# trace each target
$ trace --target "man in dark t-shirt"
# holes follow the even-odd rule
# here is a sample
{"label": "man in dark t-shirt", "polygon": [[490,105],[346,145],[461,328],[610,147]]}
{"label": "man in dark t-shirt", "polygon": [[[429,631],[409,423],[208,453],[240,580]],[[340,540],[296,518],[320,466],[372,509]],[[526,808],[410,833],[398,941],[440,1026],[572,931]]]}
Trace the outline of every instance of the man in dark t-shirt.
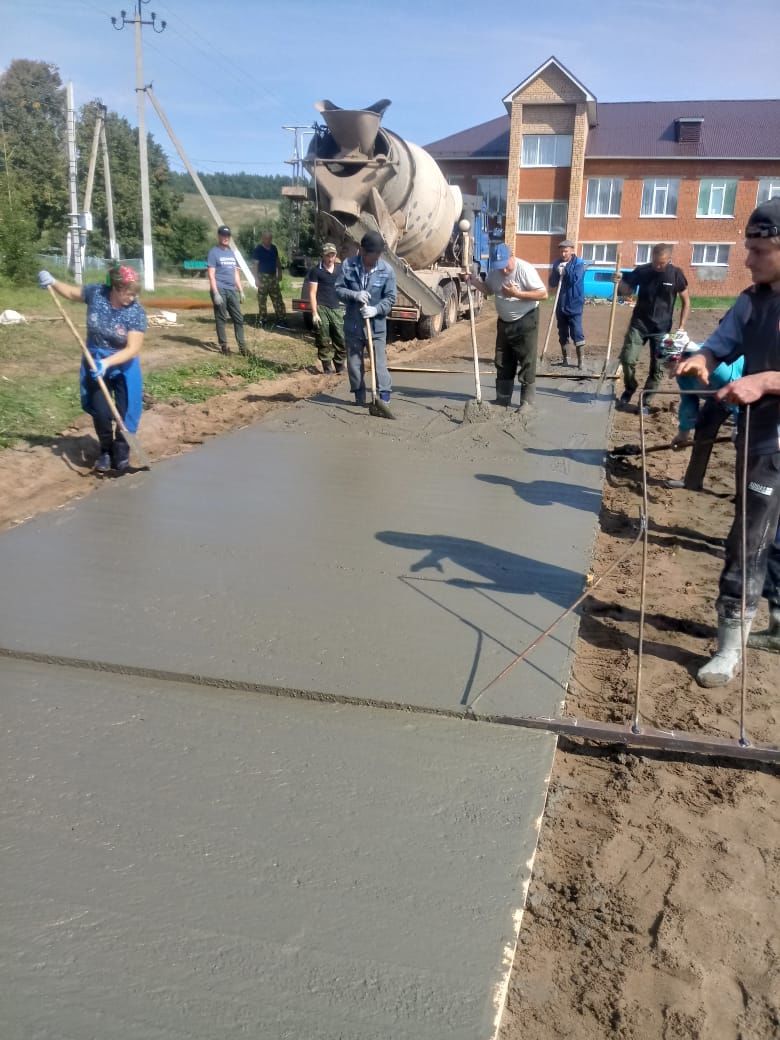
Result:
{"label": "man in dark t-shirt", "polygon": [[662,382],[663,371],[659,358],[662,339],[672,330],[675,304],[679,295],[681,302],[679,330],[683,330],[690,310],[690,302],[687,279],[681,270],[671,263],[671,246],[661,243],[653,246],[651,263],[636,266],[632,271],[620,276],[618,291],[620,296],[631,296],[636,290],[637,300],[621,351],[620,360],[623,370],[625,388],[619,402],[619,407],[627,407],[637,389],[636,366],[643,344],[649,343],[651,352],[649,372],[644,389],[650,392],[643,398],[645,408]]}
{"label": "man in dark t-shirt", "polygon": [[325,374],[336,372],[341,373],[345,372],[346,354],[343,323],[343,307],[334,287],[338,273],[336,246],[331,243],[325,243],[322,250],[320,263],[310,271],[307,277],[309,300],[312,312],[318,356]]}
{"label": "man in dark t-shirt", "polygon": [[267,231],[262,234],[260,244],[256,246],[251,255],[252,266],[256,281],[258,300],[258,322],[263,325],[267,320],[267,299],[270,294],[275,314],[275,324],[279,327],[286,328],[286,310],[281,291],[282,270],[278,250],[272,239],[272,233]]}

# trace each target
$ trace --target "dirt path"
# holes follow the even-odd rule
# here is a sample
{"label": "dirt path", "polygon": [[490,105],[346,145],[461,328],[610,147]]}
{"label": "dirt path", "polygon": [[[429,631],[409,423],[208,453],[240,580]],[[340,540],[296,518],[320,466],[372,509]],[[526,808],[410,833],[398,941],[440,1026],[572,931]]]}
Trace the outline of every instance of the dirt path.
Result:
{"label": "dirt path", "polygon": [[[563,741],[559,748],[501,1034],[502,1040],[615,1037],[624,1040],[761,1040],[780,1035],[779,802],[776,772],[658,754],[637,756]],[[704,494],[666,490],[661,479],[682,474],[686,457],[666,451],[651,455],[651,534],[644,715],[651,724],[735,735],[738,688],[703,692],[692,678],[713,638],[712,600],[731,511],[731,445],[716,448]],[[635,674],[639,569],[638,549],[585,604],[568,704],[570,713],[618,721],[629,711]],[[246,424],[317,390],[344,391],[340,378],[325,379],[302,372],[224,394],[199,405],[156,405],[143,416],[143,443],[154,460],[189,449],[209,437]],[[53,444],[0,452],[0,529],[89,493],[98,485],[89,471],[93,450],[90,422],[85,418]],[[636,526],[639,508],[639,468],[635,459],[609,464],[593,570],[598,576],[623,551]],[[754,738],[777,742],[780,658],[751,652],[748,724]],[[469,330],[463,322],[432,344],[399,344],[390,357],[405,364],[470,358]],[[665,410],[648,421],[649,440],[667,444],[677,426],[672,411]],[[590,342],[604,344],[608,307],[592,307],[585,313]],[[611,440],[619,444],[638,441],[637,416],[617,414]],[[688,331],[699,340],[716,325],[719,313],[695,313]],[[494,321],[486,310],[478,324],[483,358],[489,359]],[[617,344],[628,321],[628,308],[618,309]],[[603,345],[590,351],[597,368]]]}

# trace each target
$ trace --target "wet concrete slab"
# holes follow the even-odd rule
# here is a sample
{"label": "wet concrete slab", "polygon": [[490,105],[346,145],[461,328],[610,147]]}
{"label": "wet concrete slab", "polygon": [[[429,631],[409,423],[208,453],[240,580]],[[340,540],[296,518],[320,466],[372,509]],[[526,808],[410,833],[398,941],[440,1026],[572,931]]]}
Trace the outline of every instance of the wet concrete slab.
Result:
{"label": "wet concrete slab", "polygon": [[553,747],[551,737],[507,727],[379,709],[298,701],[7,660],[0,661],[3,847],[0,934],[3,1040],[117,1038],[140,1040],[302,1040],[475,1040],[494,1036],[536,839]]}
{"label": "wet concrete slab", "polygon": [[[82,502],[24,525],[0,537],[0,647],[264,685],[271,688],[412,705],[435,710],[459,710],[582,591],[600,502],[608,403],[582,384],[561,380],[538,391],[539,408],[531,419],[502,411],[491,423],[463,424],[463,407],[471,392],[468,377],[395,374],[394,423],[371,417],[337,393],[301,403],[254,427],[212,441],[196,451],[110,485]],[[480,699],[480,712],[503,714],[552,713],[561,702],[575,623],[570,619],[506,680]]]}

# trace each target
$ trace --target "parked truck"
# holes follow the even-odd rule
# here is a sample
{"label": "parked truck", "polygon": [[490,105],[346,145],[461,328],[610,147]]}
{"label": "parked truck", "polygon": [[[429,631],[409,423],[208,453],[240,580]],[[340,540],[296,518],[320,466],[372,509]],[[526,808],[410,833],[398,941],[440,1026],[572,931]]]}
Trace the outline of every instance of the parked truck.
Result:
{"label": "parked truck", "polygon": [[[489,267],[490,245],[485,214],[479,196],[463,196],[459,188],[448,184],[434,159],[426,151],[381,126],[382,118],[391,101],[384,99],[362,110],[344,110],[326,99],[315,104],[325,123],[317,127],[303,162],[312,179],[319,237],[334,243],[343,257],[355,252],[365,231],[378,230],[387,244],[384,256],[395,271],[399,295],[390,317],[403,338],[431,339],[469,312],[465,279],[467,272],[486,273]],[[305,284],[302,298],[293,305],[305,312],[310,310]]]}

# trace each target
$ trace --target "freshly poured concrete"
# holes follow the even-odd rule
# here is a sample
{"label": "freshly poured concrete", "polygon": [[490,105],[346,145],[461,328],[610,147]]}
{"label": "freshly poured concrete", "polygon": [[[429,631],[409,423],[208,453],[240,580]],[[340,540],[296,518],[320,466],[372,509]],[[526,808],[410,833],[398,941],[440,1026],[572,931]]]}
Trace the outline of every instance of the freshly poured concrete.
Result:
{"label": "freshly poured concrete", "polygon": [[[552,738],[516,728],[432,717],[414,710],[461,710],[498,671],[581,592],[600,499],[606,405],[570,383],[540,393],[540,412],[529,422],[499,414],[491,424],[462,425],[469,381],[446,376],[447,396],[438,395],[433,378],[417,377],[393,399],[398,422],[382,421],[337,399],[321,398],[131,478],[111,482],[86,500],[0,536],[0,647],[16,652],[248,683],[276,691],[407,705],[407,711],[279,697],[0,658],[0,706],[8,788],[3,794],[3,900],[0,933],[3,1038],[161,1040],[245,1036],[258,1040],[485,1040],[495,1035],[552,759]],[[569,667],[570,622],[478,703],[480,714],[555,712]]]}
{"label": "freshly poured concrete", "polygon": [[[416,377],[417,385],[395,395],[396,423],[337,402],[306,402],[272,421],[211,442],[195,452],[110,486],[74,507],[26,524],[0,538],[0,571],[6,592],[0,595],[0,644],[6,648],[248,682],[289,689],[446,709],[462,707],[581,592],[601,496],[600,454],[607,414],[605,402],[594,404],[587,392],[542,391],[540,413],[527,425],[515,418],[470,426],[460,422],[469,384],[465,378],[447,376],[448,399],[435,396],[433,377]],[[567,673],[571,621],[479,702],[482,713],[519,714],[555,712]]]}
{"label": "freshly poured concrete", "polygon": [[311,703],[6,661],[2,664],[3,849],[0,942],[2,1040],[115,1038],[119,1040],[303,1040],[472,1040],[493,1035],[543,804],[545,775],[552,755],[552,738],[503,727],[383,710]]}

